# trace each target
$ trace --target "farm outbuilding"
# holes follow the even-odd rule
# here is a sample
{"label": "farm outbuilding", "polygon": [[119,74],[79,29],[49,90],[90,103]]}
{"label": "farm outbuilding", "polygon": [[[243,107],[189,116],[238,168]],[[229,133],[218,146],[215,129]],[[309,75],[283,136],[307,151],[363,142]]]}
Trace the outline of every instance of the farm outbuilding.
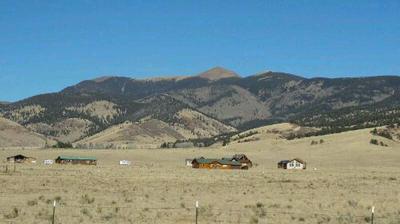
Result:
{"label": "farm outbuilding", "polygon": [[193,168],[212,169],[248,169],[248,166],[244,165],[242,165],[242,163],[225,159],[208,159],[201,157],[202,158],[197,158],[192,161],[192,166]]}
{"label": "farm outbuilding", "polygon": [[278,163],[278,168],[287,169],[306,169],[306,162],[304,160],[297,158],[290,160],[282,160],[279,162]]}
{"label": "farm outbuilding", "polygon": [[97,165],[97,159],[94,157],[85,157],[67,156],[60,156],[55,159],[55,161],[56,163],[61,164],[75,164],[92,165]]}
{"label": "farm outbuilding", "polygon": [[48,160],[44,160],[43,163],[45,165],[50,165],[54,164],[54,160],[46,159]]}
{"label": "farm outbuilding", "polygon": [[190,166],[191,168],[192,164],[193,159],[185,159],[185,164],[186,166]]}
{"label": "farm outbuilding", "polygon": [[20,163],[36,163],[36,158],[32,157],[29,157],[19,154],[18,155],[7,157],[7,161],[9,162]]}
{"label": "farm outbuilding", "polygon": [[126,160],[123,160],[119,161],[120,166],[121,165],[130,166],[131,165],[131,161]]}

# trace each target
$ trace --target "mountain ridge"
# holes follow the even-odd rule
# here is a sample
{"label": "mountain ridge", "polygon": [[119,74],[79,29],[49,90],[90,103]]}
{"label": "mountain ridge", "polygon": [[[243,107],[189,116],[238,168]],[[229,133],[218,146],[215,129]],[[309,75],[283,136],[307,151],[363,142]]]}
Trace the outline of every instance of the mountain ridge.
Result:
{"label": "mountain ridge", "polygon": [[[216,67],[196,75],[181,78],[137,79],[126,77],[110,76],[100,77],[93,80],[85,80],[56,93],[42,94],[9,104],[0,104],[0,116],[17,122],[55,140],[75,142],[127,121],[136,122],[147,117],[158,120],[172,126],[177,122],[175,114],[183,110],[190,110],[237,129],[243,130],[271,123],[290,121],[297,124],[325,128],[332,131],[347,128],[382,125],[392,122],[399,122],[400,109],[400,77],[393,76],[327,78],[307,78],[288,73],[268,71],[251,76],[242,77],[227,69]],[[196,123],[198,129],[201,123]],[[82,129],[74,128],[76,125]]]}

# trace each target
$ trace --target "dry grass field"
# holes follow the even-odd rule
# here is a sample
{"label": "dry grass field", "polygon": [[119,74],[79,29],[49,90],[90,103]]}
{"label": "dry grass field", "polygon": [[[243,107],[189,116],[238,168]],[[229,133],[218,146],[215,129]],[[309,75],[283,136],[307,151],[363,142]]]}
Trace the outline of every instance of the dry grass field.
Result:
{"label": "dry grass field", "polygon": [[[17,165],[15,173],[0,173],[0,223],[51,223],[52,205],[53,200],[57,200],[56,223],[182,223],[195,223],[195,200],[199,201],[199,223],[283,223],[369,223],[371,206],[376,206],[375,223],[400,223],[400,144],[384,140],[388,147],[377,146],[369,144],[370,137],[369,130],[361,130],[332,135],[307,138],[288,141],[271,136],[264,137],[257,141],[230,144],[226,147],[217,147],[204,149],[132,150],[0,150],[1,159],[19,153],[38,158],[38,164]],[[185,166],[185,159],[199,156],[216,157],[230,156],[236,153],[245,153],[256,165],[248,170],[198,170]],[[59,155],[94,156],[98,158],[98,166],[68,165],[54,165],[46,166],[41,163],[45,159],[54,159]],[[297,157],[307,160],[307,169],[300,171],[278,170],[275,165],[279,160]],[[124,159],[130,160],[134,163],[128,167],[119,166],[118,161]],[[323,144],[310,145],[311,140],[319,141],[323,139]],[[2,161],[1,172],[6,162]]]}

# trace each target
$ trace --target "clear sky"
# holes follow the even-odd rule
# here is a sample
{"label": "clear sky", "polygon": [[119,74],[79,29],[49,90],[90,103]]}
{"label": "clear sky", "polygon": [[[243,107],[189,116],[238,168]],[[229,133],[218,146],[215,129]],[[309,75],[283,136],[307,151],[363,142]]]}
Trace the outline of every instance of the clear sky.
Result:
{"label": "clear sky", "polygon": [[289,72],[307,77],[321,76],[332,77],[345,76],[400,75],[400,1],[368,0],[353,1],[349,0],[322,0],[310,1],[294,0],[282,1],[255,0],[231,1],[185,0],[177,1],[167,0],[155,1],[151,0],[133,1],[55,0],[0,0],[0,100],[14,101],[40,93],[58,91],[65,87],[83,80],[105,75],[118,75],[139,78],[155,76],[172,75],[195,74],[217,65],[231,69],[244,76],[268,70]]}

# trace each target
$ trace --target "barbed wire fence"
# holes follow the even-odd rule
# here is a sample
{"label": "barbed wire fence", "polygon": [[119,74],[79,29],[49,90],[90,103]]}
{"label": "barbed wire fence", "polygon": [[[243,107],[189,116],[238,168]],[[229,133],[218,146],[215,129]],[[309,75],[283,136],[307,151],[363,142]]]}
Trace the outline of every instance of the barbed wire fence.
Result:
{"label": "barbed wire fence", "polygon": [[[39,219],[43,223],[59,224],[64,223],[77,223],[71,220],[81,220],[88,219],[93,223],[192,223],[196,224],[217,223],[247,224],[302,223],[310,223],[306,218],[312,218],[320,220],[315,223],[368,223],[372,224],[383,223],[389,223],[390,217],[375,215],[374,208],[362,215],[356,215],[348,213],[344,214],[325,212],[320,212],[306,213],[299,211],[289,211],[281,209],[272,209],[259,205],[249,209],[221,208],[217,208],[206,206],[201,206],[199,202],[195,202],[193,207],[143,207],[108,205],[68,205],[55,201],[46,206],[42,206],[39,215],[34,219]],[[28,205],[19,205],[6,208],[0,208],[0,223],[16,224],[19,223],[26,223],[24,215],[30,215],[28,211],[33,208]],[[93,213],[99,216],[94,217]],[[391,220],[390,223],[396,223]]]}
{"label": "barbed wire fence", "polygon": [[[228,223],[247,224],[266,223],[270,224],[286,222],[281,220],[287,220],[287,223],[309,223],[304,217],[311,217],[318,218],[323,223],[369,223],[373,224],[388,223],[400,223],[400,218],[395,218],[388,216],[383,216],[375,215],[374,208],[362,214],[354,214],[348,213],[340,214],[325,210],[320,210],[320,212],[307,212],[282,210],[269,208],[263,206],[246,209],[242,208],[219,208],[204,206],[194,202],[192,207],[143,207],[111,205],[97,205],[67,204],[55,202],[40,206],[42,214],[35,218],[39,219],[43,223],[61,224],[72,223],[70,219],[79,220],[86,218],[91,219],[92,223],[193,223],[197,224],[214,223]],[[32,206],[19,204],[21,205],[10,205],[6,208],[0,208],[0,223],[16,224],[24,223],[25,216],[31,214]],[[14,165],[0,164],[2,175],[6,175],[18,173],[19,169]],[[71,174],[58,174],[58,176],[69,177],[76,177],[76,175]],[[130,177],[122,175],[113,179],[126,179]],[[1,194],[0,198],[9,199],[9,197]],[[30,170],[42,170],[43,168],[30,168]],[[70,168],[66,171],[75,171],[80,169],[74,169]],[[48,189],[44,187],[38,191],[47,191]],[[54,169],[54,171],[59,171],[59,169]],[[398,221],[388,221],[394,219]],[[54,177],[50,175],[46,177]]]}

